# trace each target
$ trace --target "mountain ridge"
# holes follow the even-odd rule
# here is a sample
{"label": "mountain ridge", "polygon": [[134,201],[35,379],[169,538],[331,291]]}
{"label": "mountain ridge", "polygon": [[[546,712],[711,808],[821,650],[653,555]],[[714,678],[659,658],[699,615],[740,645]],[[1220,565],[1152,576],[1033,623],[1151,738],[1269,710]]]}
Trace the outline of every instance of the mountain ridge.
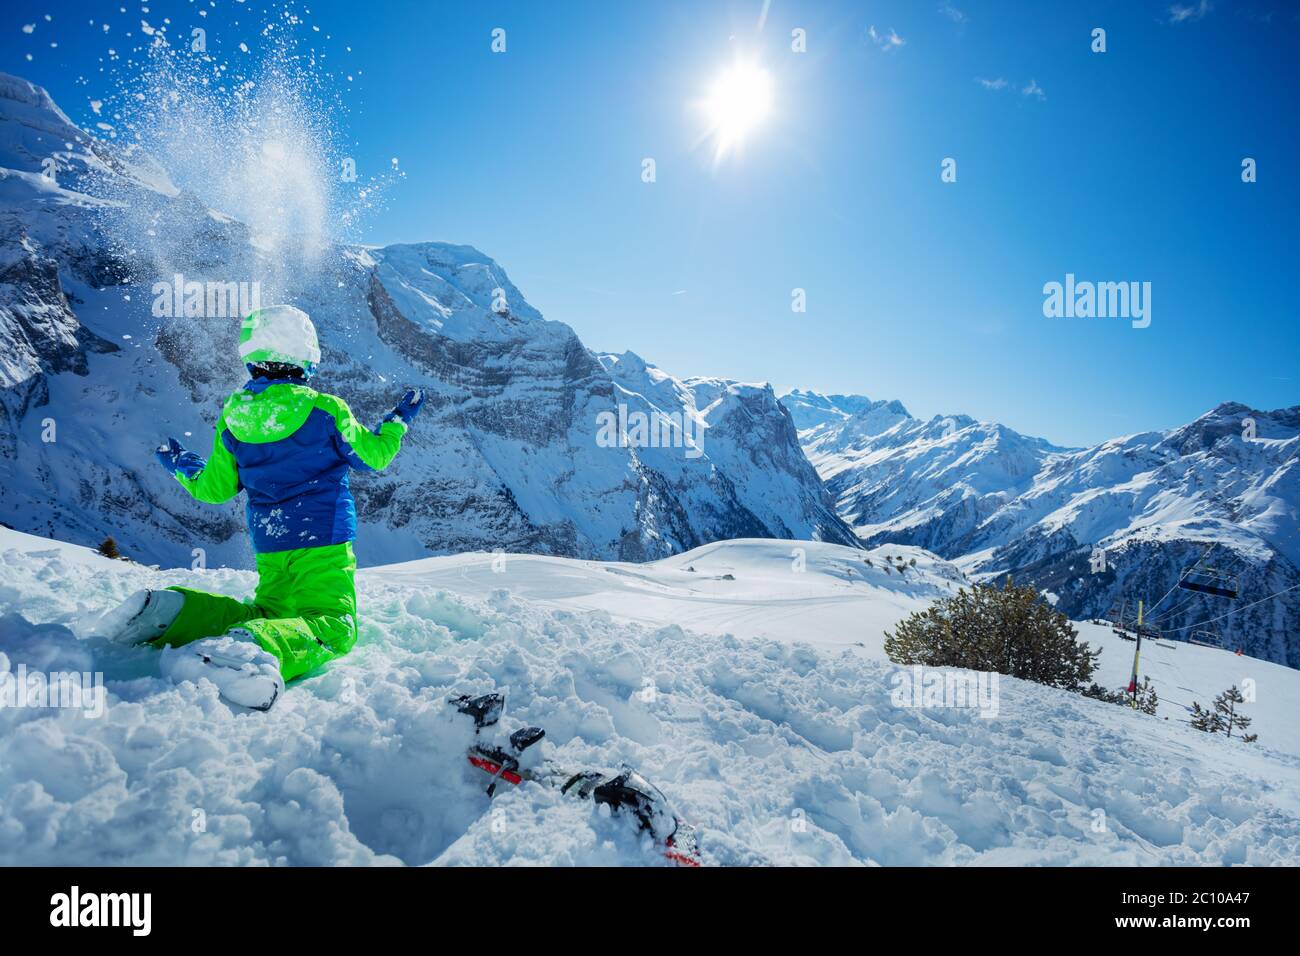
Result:
{"label": "mountain ridge", "polygon": [[[836,499],[837,509],[868,546],[892,543],[920,546],[956,563],[977,580],[1011,575],[1048,591],[1063,611],[1078,619],[1101,617],[1122,609],[1132,617],[1139,597],[1156,602],[1213,545],[1206,564],[1226,566],[1239,579],[1242,610],[1181,590],[1155,610],[1157,624],[1183,640],[1199,621],[1216,618],[1217,638],[1270,660],[1300,667],[1300,603],[1286,596],[1248,608],[1243,606],[1300,583],[1300,406],[1264,411],[1228,400],[1177,428],[1134,433],[1079,449],[1063,448],[992,422],[978,422],[966,416],[936,416],[927,421],[879,411],[889,404],[853,395],[843,407],[817,393],[791,392],[781,400],[798,407],[809,427],[799,433],[806,452]],[[1093,549],[1106,550],[1108,569],[1092,571]]]}
{"label": "mountain ridge", "polygon": [[[685,449],[602,446],[597,439],[600,416],[617,409],[619,387],[568,325],[542,317],[492,258],[470,246],[439,242],[360,246],[265,235],[174,187],[166,173],[138,150],[119,150],[71,124],[44,90],[16,77],[0,75],[0,222],[13,238],[0,243],[0,341],[13,343],[14,361],[0,367],[0,416],[10,440],[1,448],[0,519],[17,529],[92,545],[112,534],[125,553],[156,563],[247,562],[250,558],[239,507],[196,505],[152,460],[152,448],[169,433],[205,455],[221,401],[247,379],[237,356],[238,315],[153,315],[149,306],[158,285],[256,282],[268,297],[294,302],[314,317],[325,359],[315,383],[344,397],[364,421],[376,421],[408,386],[423,386],[429,403],[396,463],[382,474],[354,477],[361,528],[356,550],[364,565],[457,551],[515,551],[591,558],[651,560],[728,536],[797,537],[857,545],[807,461],[775,397],[731,395],[711,412],[713,429],[702,456],[686,457]],[[758,447],[732,415],[772,417],[764,437],[782,447]],[[755,480],[759,468],[775,469],[769,480]],[[42,439],[46,420],[54,423],[51,441]]]}

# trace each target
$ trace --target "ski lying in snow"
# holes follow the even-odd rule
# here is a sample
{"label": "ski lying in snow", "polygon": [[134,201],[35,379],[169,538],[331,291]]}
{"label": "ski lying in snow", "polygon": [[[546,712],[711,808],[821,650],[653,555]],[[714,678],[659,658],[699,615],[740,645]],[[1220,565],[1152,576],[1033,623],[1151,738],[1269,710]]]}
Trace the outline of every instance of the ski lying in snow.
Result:
{"label": "ski lying in snow", "polygon": [[[491,798],[502,781],[513,786],[529,780],[558,790],[564,794],[609,805],[614,813],[628,812],[637,821],[639,829],[648,831],[667,859],[681,866],[697,867],[701,864],[695,828],[678,817],[665,795],[632,767],[624,765],[614,774],[591,770],[572,772],[546,760],[536,760],[528,750],[543,739],[545,731],[538,727],[524,727],[512,733],[505,743],[494,741],[476,741],[468,750],[468,762],[491,778],[486,791]],[[476,735],[498,723],[504,709],[504,694],[490,693],[481,696],[457,695],[449,698],[449,703],[474,720]]]}

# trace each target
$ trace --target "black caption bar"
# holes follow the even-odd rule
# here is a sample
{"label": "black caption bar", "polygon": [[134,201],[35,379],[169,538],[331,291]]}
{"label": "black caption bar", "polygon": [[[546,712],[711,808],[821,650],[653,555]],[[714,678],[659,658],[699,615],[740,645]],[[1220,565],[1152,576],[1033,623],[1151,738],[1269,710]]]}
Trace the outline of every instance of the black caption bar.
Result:
{"label": "black caption bar", "polygon": [[616,931],[679,918],[689,921],[693,942],[716,930],[733,936],[783,920],[823,919],[835,910],[835,923],[868,931],[881,922],[939,940],[981,930],[1067,929],[1078,940],[1117,935],[1200,933],[1211,938],[1294,926],[1293,869],[828,869],[682,870],[678,868],[628,870],[274,869],[0,869],[0,916],[7,941],[77,935],[80,944],[97,938],[127,947],[152,941],[223,946],[272,939],[338,944],[355,941],[383,944],[387,932],[437,931],[444,941],[507,934]]}

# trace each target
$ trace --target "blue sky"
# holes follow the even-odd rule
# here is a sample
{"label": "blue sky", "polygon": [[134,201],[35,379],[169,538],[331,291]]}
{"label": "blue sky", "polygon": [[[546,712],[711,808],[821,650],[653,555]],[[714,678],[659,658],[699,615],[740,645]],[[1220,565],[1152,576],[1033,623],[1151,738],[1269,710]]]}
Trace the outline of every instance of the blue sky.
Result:
{"label": "blue sky", "polygon": [[[1296,177],[1300,8],[1283,0],[1060,2],[772,2],[760,31],[761,2],[317,2],[294,4],[330,64],[350,106],[340,152],[355,156],[363,176],[398,157],[406,174],[363,237],[374,243],[439,239],[472,244],[497,259],[536,308],[572,326],[591,349],[635,352],[677,375],[706,375],[902,400],[915,415],[961,412],[1072,445],[1184,422],[1228,398],[1266,409],[1300,403],[1296,290],[1300,185]],[[0,23],[0,67],[46,86],[74,120],[89,123],[89,99],[107,92],[101,57],[144,19],[205,26],[210,49],[259,48],[256,24],[272,4],[226,1],[92,4],[13,0]],[[773,79],[773,110],[741,149],[716,164],[693,104],[737,53],[758,59]],[[1151,327],[1134,330],[1126,319],[1044,318],[1042,286],[1070,272],[1085,280],[1151,282]],[[1241,183],[1242,157],[1258,160],[1258,183]],[[1092,28],[1106,29],[1107,52],[1090,51]],[[506,29],[506,54],[490,52],[494,27]],[[957,182],[940,182],[940,163],[956,159]],[[791,312],[792,289],[806,289],[807,312]],[[655,158],[657,182],[642,182],[642,158]],[[807,53],[791,51],[793,28],[806,30]]]}

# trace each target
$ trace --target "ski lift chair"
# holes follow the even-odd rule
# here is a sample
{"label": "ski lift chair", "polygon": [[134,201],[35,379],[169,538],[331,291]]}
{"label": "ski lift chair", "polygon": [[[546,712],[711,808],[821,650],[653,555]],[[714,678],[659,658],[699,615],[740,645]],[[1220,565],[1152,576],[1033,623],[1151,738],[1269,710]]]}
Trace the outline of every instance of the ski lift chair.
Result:
{"label": "ski lift chair", "polygon": [[1238,580],[1236,574],[1212,568],[1192,568],[1183,571],[1178,582],[1178,587],[1196,592],[1233,599],[1238,597]]}
{"label": "ski lift chair", "polygon": [[1201,629],[1193,631],[1189,638],[1189,643],[1207,647],[1222,648],[1223,644],[1222,638],[1217,631],[1210,629]]}
{"label": "ski lift chair", "polygon": [[1159,640],[1163,636],[1161,630],[1157,627],[1145,623],[1137,628],[1144,640],[1153,641]]}

